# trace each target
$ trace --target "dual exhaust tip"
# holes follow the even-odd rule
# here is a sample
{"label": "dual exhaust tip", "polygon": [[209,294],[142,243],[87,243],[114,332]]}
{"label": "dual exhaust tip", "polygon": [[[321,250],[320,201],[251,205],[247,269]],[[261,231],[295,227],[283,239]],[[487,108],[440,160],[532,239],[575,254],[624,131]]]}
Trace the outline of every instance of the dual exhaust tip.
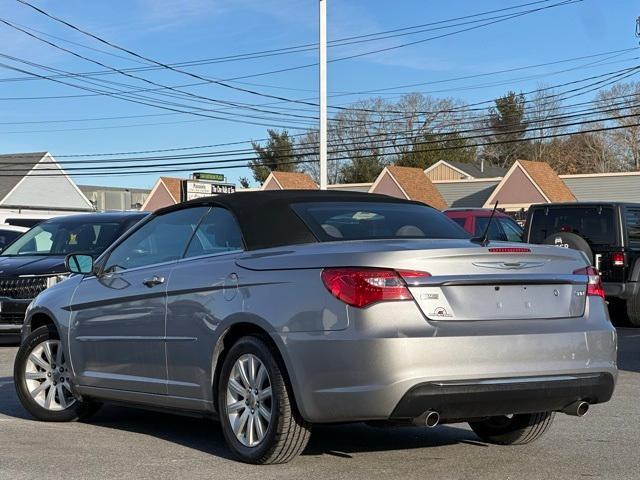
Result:
{"label": "dual exhaust tip", "polygon": [[[580,417],[585,416],[588,412],[590,405],[587,401],[576,401],[563,409],[562,412],[569,415]],[[435,428],[440,422],[440,414],[436,411],[426,411],[416,423],[421,424],[429,428]]]}

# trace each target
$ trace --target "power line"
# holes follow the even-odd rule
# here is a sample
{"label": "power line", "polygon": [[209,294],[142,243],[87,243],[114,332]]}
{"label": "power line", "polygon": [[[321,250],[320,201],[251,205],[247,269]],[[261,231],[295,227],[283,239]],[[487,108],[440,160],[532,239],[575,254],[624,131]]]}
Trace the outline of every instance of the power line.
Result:
{"label": "power line", "polygon": [[[256,160],[254,156],[249,158],[216,160],[158,164],[153,164],[141,166],[124,165],[65,167],[66,171],[109,170],[115,170],[136,168],[140,169],[144,167],[143,172],[150,168],[179,166],[187,168],[197,165],[215,165],[232,162]],[[615,120],[638,117],[637,113],[628,114],[552,125],[551,128],[564,128]],[[525,124],[524,128],[485,134],[462,136],[455,138],[465,140],[475,140],[505,136],[527,132],[529,126]],[[440,138],[435,140],[423,140],[417,141],[413,138],[409,143],[393,145],[395,148],[404,146],[411,147],[414,153],[421,152],[414,147],[424,145],[441,144],[448,140]],[[171,157],[143,159],[139,158],[123,159],[122,162],[139,162],[143,160],[194,159],[192,158],[203,158],[198,155],[183,155]],[[370,148],[356,147],[330,151],[332,154],[370,151]],[[294,153],[280,156],[280,158],[297,158],[305,155],[294,151]],[[389,153],[379,152],[375,156],[397,155],[398,151]],[[518,138],[514,142],[525,142],[534,138]],[[22,169],[3,168],[3,171],[24,171]],[[478,130],[471,130],[451,133],[474,133]],[[7,163],[3,165],[14,166],[21,164],[15,162]],[[495,144],[495,141],[479,144],[483,146]],[[470,144],[465,144],[455,148],[469,148]],[[59,169],[40,168],[38,171],[57,170]],[[543,135],[544,138],[553,138],[559,135]],[[640,104],[635,104],[626,109],[637,108]],[[435,150],[447,150],[446,146]],[[352,157],[344,157],[345,160],[352,160]],[[616,111],[619,109],[611,109],[607,111]],[[546,118],[536,122],[546,121]],[[566,134],[574,134],[577,132],[570,132]],[[608,112],[604,109],[601,113]],[[363,158],[359,154],[357,158]],[[0,165],[4,163],[0,159]],[[53,164],[54,162],[44,162]]]}
{"label": "power line", "polygon": [[[555,85],[542,89],[538,89],[525,93],[528,94],[538,92],[542,90],[562,87],[609,76],[614,76],[618,74],[624,75],[626,72],[633,71],[635,67],[622,69],[573,81]],[[495,101],[492,99],[483,101],[446,111],[446,110],[419,112],[421,111],[411,112],[414,114],[424,114],[449,113],[463,109],[467,109],[477,111],[484,108],[470,108],[475,106],[484,105]],[[384,113],[390,113],[407,114],[403,111],[394,111],[388,109],[384,111],[367,109],[351,106],[349,107],[342,107],[344,111],[363,111],[377,114]],[[50,68],[31,62],[26,63],[37,66],[40,68],[48,69]],[[26,62],[17,58],[0,54],[0,56],[8,57],[16,61]],[[193,107],[176,104],[175,103],[170,105],[186,108],[193,108]],[[302,116],[314,120],[318,117],[312,116]],[[109,95],[114,92],[101,92],[102,95]],[[132,93],[120,90],[118,93],[127,94]],[[256,106],[268,106],[273,104],[259,104]],[[148,98],[144,98],[145,101],[158,101]],[[217,113],[226,113],[218,110],[213,111]],[[580,87],[572,91],[577,91],[585,87]],[[597,85],[602,82],[596,82],[591,85]],[[56,80],[50,77],[46,77],[50,80]],[[181,111],[178,113],[190,113]],[[79,78],[83,78],[81,74]],[[550,97],[555,97],[555,94]]]}
{"label": "power line", "polygon": [[[454,121],[435,125],[428,131],[421,127],[408,131],[402,131],[402,136],[389,132],[359,137],[350,137],[349,145],[355,145],[370,141],[378,136],[383,137],[382,142],[401,139],[413,139],[423,134],[444,135],[456,135],[491,130],[491,126],[463,130],[458,128],[466,124],[482,124],[486,122],[488,116],[483,116],[464,121]],[[638,106],[627,101],[615,102],[606,104],[606,108],[593,108],[583,109],[537,119],[531,118],[520,123],[524,125],[534,125],[540,123],[549,123],[559,120],[589,116],[599,113],[604,113],[621,110],[627,110]],[[165,158],[156,156],[148,158],[144,157],[114,159],[90,160],[66,161],[65,164],[78,163],[101,163],[131,161],[140,161],[166,159],[175,159],[181,157],[173,155]],[[251,153],[254,149],[237,149],[224,151],[204,152],[186,158],[205,157],[213,157],[223,155],[234,155]],[[219,145],[212,145],[154,150],[153,153],[168,151],[177,151],[191,149],[201,149]],[[597,103],[597,99],[589,102],[581,102],[574,104],[561,106],[565,111],[569,108]],[[612,98],[608,100],[615,100],[632,97],[637,98],[636,94],[629,94]],[[306,149],[318,143],[304,143],[298,147]],[[88,155],[71,155],[71,157],[102,156],[106,154],[90,154]],[[233,142],[230,144],[241,144],[250,142]],[[449,129],[453,127],[455,130],[445,131],[439,129]],[[149,151],[142,151],[137,153],[149,153]],[[66,157],[63,155],[55,156],[59,158]],[[358,143],[357,139],[365,139]],[[512,126],[520,126],[519,123]],[[265,140],[261,138],[258,142]],[[503,125],[508,127],[513,125]],[[556,126],[551,124],[551,128]]]}
{"label": "power line", "polygon": [[[473,22],[467,22],[442,26],[432,29],[423,29],[426,27],[454,22],[522,8],[533,5],[537,5],[550,2],[552,0],[539,0],[513,6],[432,22],[405,27],[335,39],[328,42],[330,47],[349,45],[391,38],[395,37],[398,32],[406,32],[401,35],[410,35],[468,24]],[[283,54],[296,53],[314,50],[318,47],[318,43],[308,43],[299,45],[224,56],[212,58],[173,63],[169,65],[177,67],[207,65],[214,63],[260,58]],[[57,40],[114,57],[146,65],[143,61],[120,55],[100,49],[95,48],[41,31],[28,26],[13,22],[23,28]],[[128,71],[145,71],[157,68],[148,66],[132,69]],[[472,21],[479,22],[507,16],[503,15]],[[29,78],[22,77],[14,80],[32,80]],[[21,2],[27,5],[34,8],[26,2]],[[109,72],[100,72],[104,74]]]}
{"label": "power line", "polygon": [[[132,171],[101,174],[82,172],[73,174],[73,176],[90,176],[94,177],[107,176],[111,177],[125,175],[134,175],[156,173],[181,172],[192,170],[188,168],[180,168],[176,169],[165,169],[150,171]],[[434,149],[418,150],[413,151],[416,153],[423,153],[433,151],[452,150],[474,146],[480,146],[504,144],[517,143],[523,140],[507,140],[469,145],[463,147],[457,146],[448,146]],[[630,125],[603,127],[579,131],[580,134],[594,133],[606,131],[610,131],[629,128],[640,127],[640,123]],[[529,138],[529,140],[540,140],[563,137],[576,134],[573,132],[566,132],[554,134],[537,136]],[[248,162],[244,164],[216,166],[218,170],[228,169],[245,168],[249,166]],[[281,162],[282,165],[287,164],[296,164],[317,163],[317,160],[298,160],[289,162]],[[359,159],[384,157],[391,154],[377,154],[361,155]],[[34,176],[47,177],[56,177],[62,175],[62,174],[33,174]],[[0,173],[0,177],[20,177],[25,176],[18,174],[8,174]],[[351,160],[350,156],[340,158],[328,158],[329,161]]]}
{"label": "power line", "polygon": [[[307,102],[291,99],[285,97],[263,93],[258,91],[232,85],[224,81],[205,77],[170,65],[145,56],[106,40],[65,20],[50,14],[41,8],[33,5],[25,0],[16,0],[31,8],[39,13],[68,27],[113,48],[124,52],[137,58],[148,62],[169,70],[231,89],[254,95],[288,102],[299,103],[316,106]],[[436,39],[475,29],[540,11],[561,6],[582,2],[584,0],[564,0],[557,3],[540,7],[512,15],[507,18],[503,18],[465,29],[400,45],[335,59],[332,61],[338,61],[356,58],[367,55],[384,52],[395,49],[417,44]]]}
{"label": "power line", "polygon": [[[291,129],[301,129],[300,127],[271,124],[267,124],[255,122],[237,120],[230,118],[211,115],[202,112],[190,110],[183,110],[164,105],[155,104],[121,95],[117,93],[101,91],[101,93],[110,97],[121,99],[130,102],[162,109],[179,113],[189,114],[201,117],[212,119],[222,120],[245,124],[250,124],[260,126],[272,127],[276,126],[280,128]],[[99,90],[70,83],[61,80],[53,79],[49,81],[60,83],[87,91],[98,92]],[[0,67],[9,69],[29,75],[40,76],[39,74],[6,64],[0,63]]]}
{"label": "power line", "polygon": [[[81,59],[95,64],[112,71],[131,78],[142,81],[151,85],[183,94],[197,99],[201,101],[204,100],[223,105],[233,106],[239,108],[247,109],[265,113],[277,114],[282,115],[282,113],[262,109],[244,104],[240,104],[226,100],[222,100],[196,94],[169,86],[147,79],[143,77],[126,72],[121,69],[110,66],[104,63],[73,51],[36,35],[0,17],[0,22],[25,34],[31,37],[49,45],[57,49]],[[288,114],[291,116],[297,116],[294,114]]]}

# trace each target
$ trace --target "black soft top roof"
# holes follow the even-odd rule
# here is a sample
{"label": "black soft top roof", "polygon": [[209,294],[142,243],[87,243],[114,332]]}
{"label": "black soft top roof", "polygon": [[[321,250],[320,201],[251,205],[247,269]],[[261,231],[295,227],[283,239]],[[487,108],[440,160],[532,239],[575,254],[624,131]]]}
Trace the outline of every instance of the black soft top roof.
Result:
{"label": "black soft top roof", "polygon": [[97,212],[66,215],[58,216],[47,219],[42,219],[40,223],[87,222],[85,223],[97,222],[95,223],[106,222],[121,221],[133,219],[141,219],[149,215],[147,212],[133,211],[119,211],[115,212]]}
{"label": "black soft top roof", "polygon": [[240,192],[197,199],[171,206],[158,210],[153,214],[160,214],[170,211],[197,206],[217,205],[232,211],[238,220],[244,237],[246,248],[250,250],[288,245],[317,242],[317,239],[290,206],[290,204],[312,202],[377,202],[425,205],[421,203],[383,195],[358,192],[338,192],[314,190],[275,190],[271,191]]}

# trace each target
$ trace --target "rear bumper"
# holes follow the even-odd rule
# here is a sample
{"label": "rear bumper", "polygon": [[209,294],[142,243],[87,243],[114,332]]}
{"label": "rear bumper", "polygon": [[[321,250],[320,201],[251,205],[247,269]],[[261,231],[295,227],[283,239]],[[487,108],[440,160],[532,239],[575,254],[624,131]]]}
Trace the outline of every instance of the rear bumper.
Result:
{"label": "rear bumper", "polygon": [[[380,304],[361,311],[350,310],[349,328],[341,331],[282,333],[274,336],[285,361],[299,409],[306,420],[313,423],[347,422],[399,418],[452,404],[451,411],[444,410],[440,417],[463,418],[487,415],[492,412],[488,405],[492,403],[501,406],[494,411],[512,410],[508,412],[560,410],[579,398],[599,403],[609,400],[617,375],[617,335],[609,320],[606,306],[601,298],[588,299],[585,317],[542,320],[450,321],[427,321],[412,302]],[[547,385],[540,377],[558,377],[562,382]],[[474,393],[467,404],[463,396]]]}
{"label": "rear bumper", "polygon": [[503,379],[491,379],[479,381],[431,382],[418,385],[409,390],[402,398],[391,415],[392,420],[408,420],[417,418],[429,410],[438,412],[442,421],[490,416],[548,411],[560,411],[576,401],[585,401],[591,404],[607,402],[613,394],[615,383],[613,375],[606,373],[591,374]]}
{"label": "rear bumper", "polygon": [[617,298],[625,300],[637,295],[640,291],[640,282],[604,282],[603,285],[605,292],[606,297],[611,298]]}

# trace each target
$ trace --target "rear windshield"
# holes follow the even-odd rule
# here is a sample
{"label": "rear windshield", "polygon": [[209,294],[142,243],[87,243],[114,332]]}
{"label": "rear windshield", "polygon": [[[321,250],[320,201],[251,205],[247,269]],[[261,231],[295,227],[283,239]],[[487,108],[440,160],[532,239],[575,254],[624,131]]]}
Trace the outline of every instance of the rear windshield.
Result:
{"label": "rear windshield", "polygon": [[612,207],[604,207],[595,206],[591,207],[568,207],[535,209],[531,219],[530,243],[543,243],[547,237],[559,232],[568,232],[576,234],[582,237],[590,244],[612,245],[617,241],[614,218],[614,211]]}
{"label": "rear windshield", "polygon": [[465,239],[471,237],[467,232],[439,211],[427,206],[378,202],[319,202],[295,204],[291,206],[305,222],[319,240],[323,241],[401,238],[420,238]]}

